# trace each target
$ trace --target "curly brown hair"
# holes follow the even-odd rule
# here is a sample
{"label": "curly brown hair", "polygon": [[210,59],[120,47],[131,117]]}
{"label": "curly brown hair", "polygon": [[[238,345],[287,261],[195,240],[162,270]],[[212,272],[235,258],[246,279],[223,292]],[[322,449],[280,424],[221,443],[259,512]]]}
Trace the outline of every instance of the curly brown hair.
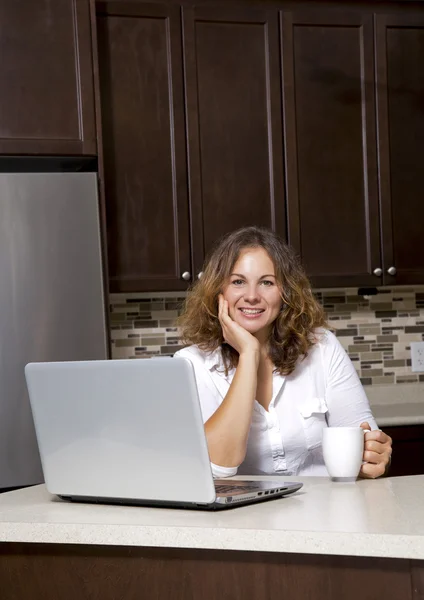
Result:
{"label": "curly brown hair", "polygon": [[263,248],[273,261],[275,272],[283,303],[283,308],[274,322],[269,337],[269,356],[279,374],[288,375],[293,372],[299,358],[307,356],[309,350],[316,341],[315,330],[321,327],[328,328],[323,309],[312,294],[310,283],[294,251],[273,232],[265,228],[252,226],[242,228],[226,235],[218,242],[206,260],[202,277],[194,285],[189,292],[177,324],[180,328],[183,344],[197,344],[203,351],[212,352],[220,346],[226,371],[238,365],[238,352],[229,345],[224,343],[221,326],[218,317],[218,297],[234,266],[242,250],[249,248]]}

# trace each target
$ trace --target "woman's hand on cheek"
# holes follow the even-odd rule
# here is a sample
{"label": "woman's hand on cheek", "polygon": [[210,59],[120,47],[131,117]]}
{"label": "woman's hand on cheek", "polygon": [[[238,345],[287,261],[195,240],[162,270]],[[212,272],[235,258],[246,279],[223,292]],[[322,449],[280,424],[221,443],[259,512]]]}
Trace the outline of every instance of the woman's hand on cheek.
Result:
{"label": "woman's hand on cheek", "polygon": [[229,316],[229,310],[228,301],[225,300],[221,293],[218,298],[218,316],[222,329],[224,341],[231,346],[241,355],[250,352],[260,352],[260,345],[257,339]]}

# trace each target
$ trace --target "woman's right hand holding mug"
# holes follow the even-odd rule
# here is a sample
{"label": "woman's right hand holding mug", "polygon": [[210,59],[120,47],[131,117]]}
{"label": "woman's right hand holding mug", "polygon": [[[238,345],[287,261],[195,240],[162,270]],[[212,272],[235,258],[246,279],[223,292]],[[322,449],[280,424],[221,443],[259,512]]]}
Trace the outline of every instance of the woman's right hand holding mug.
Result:
{"label": "woman's right hand holding mug", "polygon": [[230,345],[241,355],[249,353],[256,353],[259,360],[260,352],[260,343],[256,338],[240,325],[233,320],[229,315],[229,310],[228,301],[225,300],[221,293],[218,298],[218,316],[222,329],[224,341]]}

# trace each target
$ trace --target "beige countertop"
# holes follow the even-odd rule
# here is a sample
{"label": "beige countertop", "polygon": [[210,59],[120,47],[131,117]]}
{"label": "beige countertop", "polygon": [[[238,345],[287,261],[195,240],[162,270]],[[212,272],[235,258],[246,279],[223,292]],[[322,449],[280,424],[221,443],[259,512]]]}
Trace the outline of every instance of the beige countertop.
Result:
{"label": "beige countertop", "polygon": [[[424,475],[375,480],[359,480],[355,483],[335,483],[326,478],[316,477],[302,478],[305,487],[294,495],[281,499],[219,512],[189,511],[185,510],[68,503],[50,495],[44,486],[37,486],[0,495],[0,542],[86,544],[239,550],[424,559]],[[287,476],[286,480],[300,480]]]}
{"label": "beige countertop", "polygon": [[424,403],[403,403],[399,404],[389,404],[371,405],[372,411],[377,422],[380,427],[402,425],[415,425],[424,424]]}
{"label": "beige countertop", "polygon": [[366,386],[365,391],[369,400],[373,413],[380,427],[402,425],[413,425],[424,424],[424,383],[417,384],[406,384]]}

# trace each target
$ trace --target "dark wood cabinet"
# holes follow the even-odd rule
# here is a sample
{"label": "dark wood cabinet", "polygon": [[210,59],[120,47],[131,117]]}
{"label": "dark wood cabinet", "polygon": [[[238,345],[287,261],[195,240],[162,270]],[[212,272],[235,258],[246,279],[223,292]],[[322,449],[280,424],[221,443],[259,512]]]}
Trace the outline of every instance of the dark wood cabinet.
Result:
{"label": "dark wood cabinet", "polygon": [[393,440],[393,452],[389,476],[400,476],[424,474],[424,425],[409,425],[411,426],[381,427]]}
{"label": "dark wood cabinet", "polygon": [[270,2],[265,5],[258,2],[188,0],[146,3],[141,0],[96,1],[99,48],[100,83],[110,282],[111,292],[183,290],[199,275],[206,254],[222,234],[248,224],[268,226],[287,239],[299,253],[314,287],[374,286],[424,283],[424,252],[421,247],[424,204],[421,199],[424,146],[424,11],[411,3],[391,4],[390,13],[383,3]]}
{"label": "dark wood cabinet", "polygon": [[62,154],[67,155],[96,154],[96,142],[90,14],[88,0],[0,0],[0,90],[0,154]]}
{"label": "dark wood cabinet", "polygon": [[[424,283],[424,249],[423,245],[424,203],[423,199],[424,175],[424,11],[403,11],[385,15],[377,13],[375,23],[376,75],[378,132],[379,136],[380,190],[382,228],[382,266],[386,285]],[[393,266],[397,273],[392,277],[387,270]]]}
{"label": "dark wood cabinet", "polygon": [[188,200],[187,182],[180,10],[178,6],[132,2],[98,2],[97,19],[102,116],[110,288],[114,292],[186,289],[188,283],[181,277],[182,273],[191,271],[190,260]]}
{"label": "dark wood cabinet", "polygon": [[285,144],[287,171],[288,233],[289,241],[300,254],[308,274],[315,286],[377,285],[381,280],[372,273],[380,264],[380,245],[377,176],[373,41],[373,12],[349,12],[342,9],[335,8],[318,10],[305,9],[281,13]]}
{"label": "dark wood cabinet", "polygon": [[183,18],[186,106],[189,156],[191,228],[193,260],[193,269],[195,277],[200,270],[205,256],[215,241],[225,233],[246,225],[260,225],[270,227],[285,238],[285,202],[284,198],[280,84],[278,38],[278,11],[255,10],[246,5],[242,7],[205,7],[183,8]]}

